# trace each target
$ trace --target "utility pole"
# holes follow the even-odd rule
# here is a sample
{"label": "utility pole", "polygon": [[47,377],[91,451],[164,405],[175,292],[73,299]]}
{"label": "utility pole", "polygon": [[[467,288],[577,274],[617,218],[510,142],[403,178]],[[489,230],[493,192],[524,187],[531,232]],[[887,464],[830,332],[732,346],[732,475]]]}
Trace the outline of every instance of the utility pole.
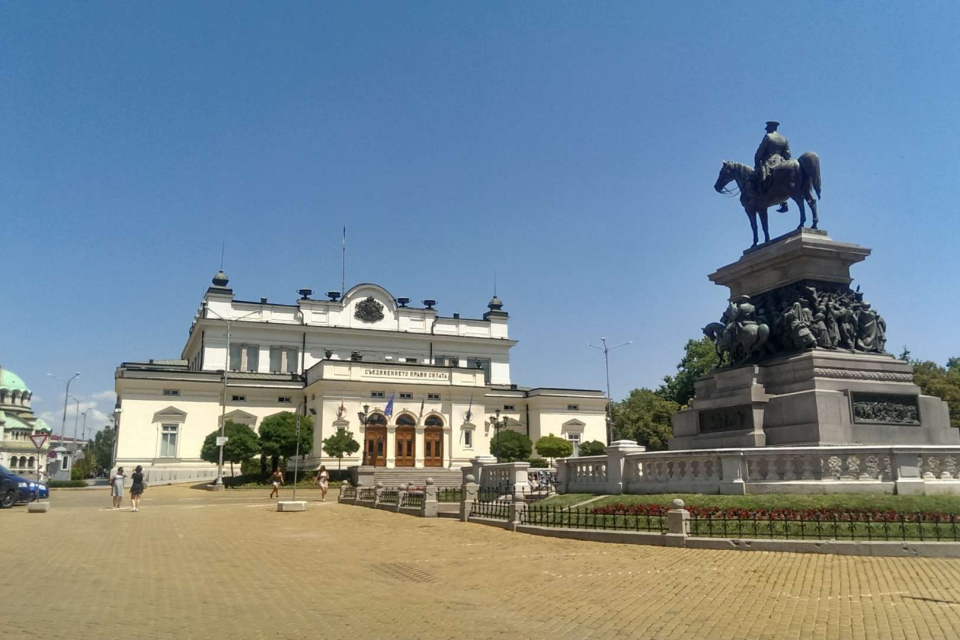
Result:
{"label": "utility pole", "polygon": [[613,442],[613,436],[612,431],[613,427],[612,410],[612,401],[610,387],[609,360],[609,352],[615,349],[632,344],[632,340],[612,347],[608,347],[606,341],[606,337],[601,337],[602,348],[591,344],[586,345],[604,352],[606,379],[607,413],[607,433],[608,445]]}

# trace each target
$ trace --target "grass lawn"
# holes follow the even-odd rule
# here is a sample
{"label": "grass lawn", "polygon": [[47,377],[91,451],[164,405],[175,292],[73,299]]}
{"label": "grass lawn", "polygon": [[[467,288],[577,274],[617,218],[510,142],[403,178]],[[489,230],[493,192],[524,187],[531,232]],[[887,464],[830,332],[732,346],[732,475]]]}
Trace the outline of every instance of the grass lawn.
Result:
{"label": "grass lawn", "polygon": [[[626,505],[643,504],[670,505],[674,499],[681,498],[687,505],[700,506],[714,506],[722,508],[766,509],[783,508],[800,509],[833,508],[839,509],[892,510],[907,512],[921,511],[960,514],[960,496],[908,496],[872,494],[792,495],[788,494],[731,496],[725,495],[678,494],[626,495],[607,496],[589,504],[587,508],[619,503]],[[590,494],[565,494],[552,497],[540,504],[562,507],[568,507],[595,497]]]}

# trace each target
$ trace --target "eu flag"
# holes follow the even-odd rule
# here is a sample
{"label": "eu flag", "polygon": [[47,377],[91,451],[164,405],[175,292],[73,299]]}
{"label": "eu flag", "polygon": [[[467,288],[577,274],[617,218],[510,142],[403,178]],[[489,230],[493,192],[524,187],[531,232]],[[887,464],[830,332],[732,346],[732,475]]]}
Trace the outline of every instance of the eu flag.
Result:
{"label": "eu flag", "polygon": [[388,417],[392,417],[394,402],[395,393],[392,393],[390,398],[384,410],[384,414]]}

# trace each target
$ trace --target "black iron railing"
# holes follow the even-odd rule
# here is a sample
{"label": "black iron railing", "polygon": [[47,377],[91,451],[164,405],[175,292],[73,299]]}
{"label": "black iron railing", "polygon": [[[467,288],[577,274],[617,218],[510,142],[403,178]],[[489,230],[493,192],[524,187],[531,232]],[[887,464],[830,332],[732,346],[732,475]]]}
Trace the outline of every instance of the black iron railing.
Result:
{"label": "black iron railing", "polygon": [[357,492],[357,488],[346,484],[342,484],[340,488],[341,497],[345,499],[352,499],[356,498]]}
{"label": "black iron railing", "polygon": [[360,501],[367,501],[371,502],[375,501],[376,497],[376,489],[372,487],[360,487],[358,490],[358,495],[357,499]]}
{"label": "black iron railing", "polygon": [[420,491],[415,491],[411,492],[405,492],[401,506],[419,508],[423,506],[424,498],[424,493]]}
{"label": "black iron railing", "polygon": [[752,513],[736,515],[720,513],[700,516],[695,510],[690,518],[690,535],[696,537],[793,539],[892,541],[960,541],[960,516],[953,514],[934,514],[893,512],[887,513],[857,512],[834,512],[826,514],[774,514]]}
{"label": "black iron railing", "polygon": [[666,532],[668,527],[666,515],[641,515],[624,512],[598,513],[589,508],[566,508],[550,505],[531,504],[521,514],[519,523],[547,527],[625,531]]}
{"label": "black iron railing", "polygon": [[398,504],[399,496],[399,489],[395,488],[387,488],[382,490],[380,497],[379,504],[396,505]]}

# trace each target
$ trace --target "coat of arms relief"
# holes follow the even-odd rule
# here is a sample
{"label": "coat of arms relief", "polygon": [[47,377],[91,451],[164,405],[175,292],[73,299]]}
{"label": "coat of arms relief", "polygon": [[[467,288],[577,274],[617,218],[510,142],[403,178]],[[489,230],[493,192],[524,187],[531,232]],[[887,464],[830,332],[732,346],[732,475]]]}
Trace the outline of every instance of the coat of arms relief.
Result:
{"label": "coat of arms relief", "polygon": [[366,323],[372,323],[380,321],[384,318],[383,309],[383,305],[371,296],[370,296],[356,304],[354,317]]}

